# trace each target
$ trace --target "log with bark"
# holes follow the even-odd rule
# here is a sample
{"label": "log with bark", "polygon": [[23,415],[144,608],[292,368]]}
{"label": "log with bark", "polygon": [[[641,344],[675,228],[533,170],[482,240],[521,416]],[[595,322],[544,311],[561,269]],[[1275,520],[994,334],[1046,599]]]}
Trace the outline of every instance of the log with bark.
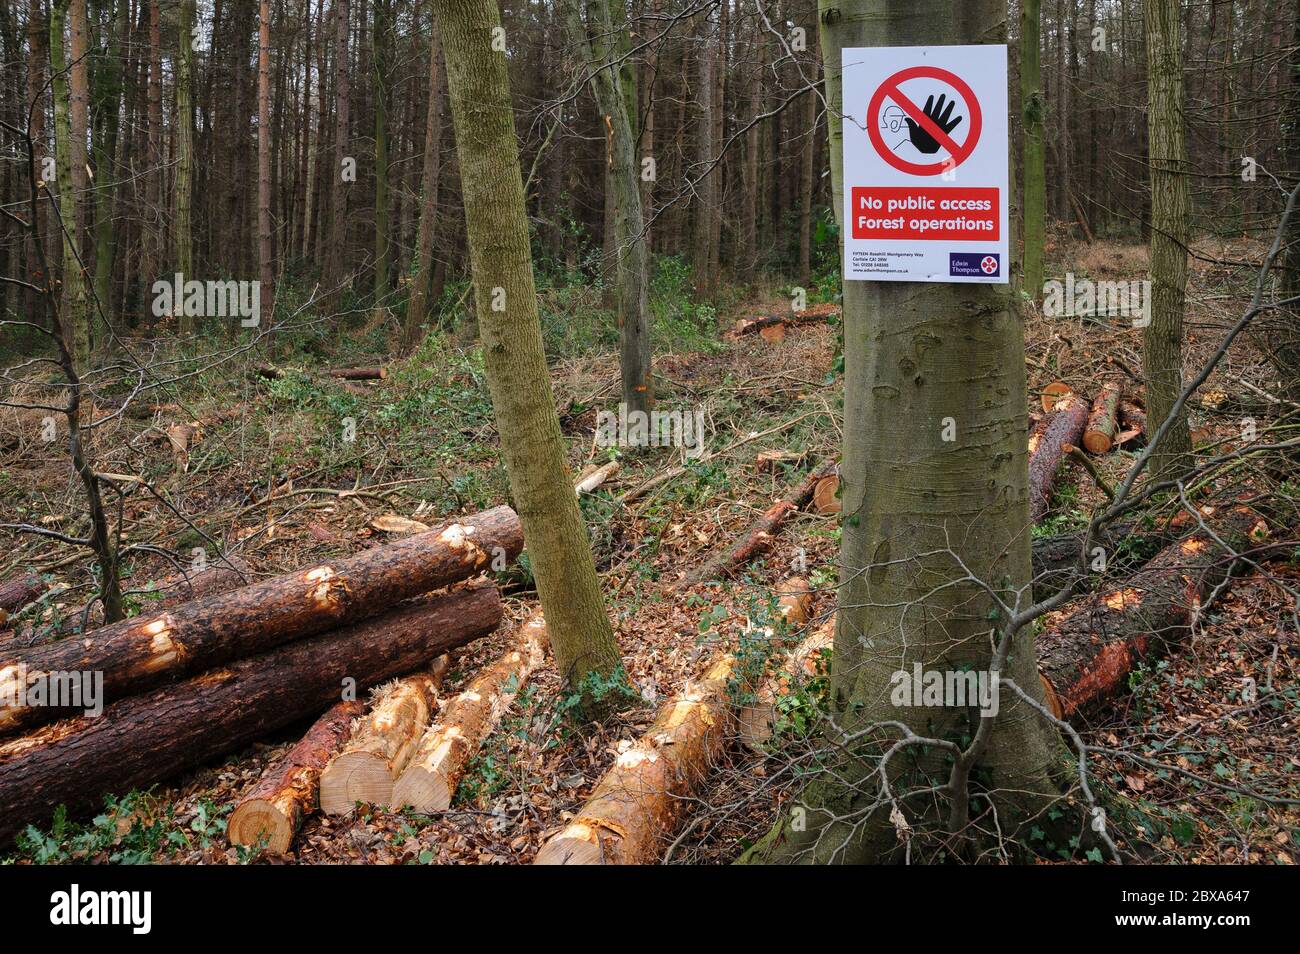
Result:
{"label": "log with bark", "polygon": [[729,653],[715,660],[700,680],[692,681],[663,707],[648,730],[620,754],[575,818],[540,849],[535,864],[643,864],[655,861],[666,836],[674,829],[687,795],[720,755],[732,724],[728,688],[735,660]]}
{"label": "log with bark", "polygon": [[104,697],[108,701],[190,674],[370,616],[402,600],[458,582],[488,567],[497,552],[512,559],[524,544],[518,515],[504,506],[457,520],[355,555],[184,604],[170,610],[125,620],[81,636],[6,654],[0,662],[0,736],[52,720],[67,712],[51,707],[17,706],[3,690],[23,668],[29,672],[102,672]]}
{"label": "log with bark", "polygon": [[1145,442],[1147,434],[1147,423],[1145,411],[1139,404],[1131,400],[1122,399],[1119,408],[1119,424],[1121,432],[1117,435],[1116,444],[1122,444],[1127,443],[1131,440],[1135,440],[1139,445]]}
{"label": "log with bark", "polygon": [[37,574],[24,574],[24,575],[0,584],[0,625],[11,615],[17,612],[39,597],[46,588],[46,583]]}
{"label": "log with bark", "polygon": [[548,632],[541,612],[537,611],[520,627],[513,648],[478,674],[460,694],[448,702],[435,722],[424,734],[411,760],[393,788],[391,807],[409,806],[422,813],[446,810],[471,759],[544,658],[549,642]]}
{"label": "log with bark", "polygon": [[1088,419],[1089,405],[1076,395],[1068,394],[1058,401],[1052,412],[1040,420],[1031,433],[1029,441],[1030,516],[1033,523],[1039,522],[1049,509],[1056,473],[1068,446],[1078,446]]}
{"label": "log with bark", "polygon": [[611,461],[601,466],[596,468],[582,475],[575,483],[575,493],[579,496],[585,493],[593,493],[618,472],[620,466],[618,461]]}
{"label": "log with bark", "polygon": [[[1127,684],[1128,673],[1142,660],[1161,653],[1185,637],[1210,596],[1228,579],[1236,559],[1203,530],[1165,548],[1131,577],[1088,598],[1082,605],[1059,614],[1036,639],[1040,673],[1053,690],[1062,717],[1070,716],[1120,692]],[[1233,506],[1203,516],[1207,524],[1235,553],[1246,550],[1268,534],[1261,517],[1245,506]]]}
{"label": "log with bark", "polygon": [[813,306],[804,310],[785,314],[772,315],[738,322],[734,330],[736,337],[757,333],[774,326],[799,325],[826,321],[840,313],[838,307],[832,304]]}
{"label": "log with bark", "polygon": [[493,631],[503,614],[497,588],[482,584],[403,606],[383,615],[307,640],[302,640],[168,686],[112,704],[100,715],[66,720],[0,743],[0,844],[29,823],[44,822],[61,802],[73,811],[98,806],[101,795],[147,786],[235,750],[329,707],[350,684],[361,690],[427,665],[435,657]]}
{"label": "log with bark", "polygon": [[320,775],[320,807],[327,815],[348,814],[359,803],[388,807],[393,793],[393,785],[414,753],[436,707],[436,690],[434,678],[429,673],[418,673],[377,689],[370,714],[358,722],[349,740],[338,755],[331,760]]}
{"label": "log with bark", "polygon": [[1118,380],[1112,379],[1104,384],[1094,400],[1082,440],[1084,448],[1092,454],[1104,454],[1110,451],[1118,434],[1118,415],[1122,394],[1121,385]]}
{"label": "log with bark", "polygon": [[364,367],[331,369],[327,372],[330,377],[352,381],[363,380],[382,380],[387,378],[387,371],[384,366]]}
{"label": "log with bark", "polygon": [[317,808],[320,772],[349,737],[352,722],[364,714],[364,706],[359,701],[342,701],[330,708],[286,754],[266,771],[256,785],[237,803],[228,820],[227,835],[232,845],[261,846],[273,854],[286,854],[303,819]]}
{"label": "log with bark", "polygon": [[687,575],[683,585],[692,586],[704,581],[725,578],[766,550],[775,534],[790,514],[806,507],[811,500],[818,482],[834,473],[838,464],[831,458],[821,464],[805,477],[789,496],[776,501],[755,520],[729,550],[708,561],[694,573]]}
{"label": "log with bark", "polygon": [[[1033,599],[1044,599],[1069,581],[1079,561],[1084,540],[1084,531],[1035,538],[1032,549]],[[1090,551],[1099,546],[1104,549],[1107,569],[1112,572],[1134,567],[1141,562],[1140,553],[1151,553],[1167,544],[1179,534],[1179,524],[1161,525],[1147,529],[1131,522],[1123,522],[1105,529],[1091,542]],[[1084,565],[1086,573],[1094,555],[1090,552],[1086,557]]]}

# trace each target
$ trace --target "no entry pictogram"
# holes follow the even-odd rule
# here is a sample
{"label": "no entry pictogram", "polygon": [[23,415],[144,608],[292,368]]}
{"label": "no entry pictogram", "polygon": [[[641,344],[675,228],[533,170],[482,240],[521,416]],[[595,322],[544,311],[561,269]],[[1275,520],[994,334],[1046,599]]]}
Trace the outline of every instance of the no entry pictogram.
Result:
{"label": "no entry pictogram", "polygon": [[[982,114],[978,100],[968,84],[951,71],[931,66],[913,66],[894,73],[881,83],[868,104],[866,126],[873,147],[889,165],[905,173],[920,176],[939,175],[958,166],[971,155],[977,145],[982,127]],[[902,83],[920,78],[937,80],[947,84],[957,91],[967,108],[968,128],[963,143],[957,144],[943,129],[900,89]],[[880,131],[881,109],[886,99],[890,99],[949,153],[948,157],[934,163],[914,163],[899,157],[885,142]]]}

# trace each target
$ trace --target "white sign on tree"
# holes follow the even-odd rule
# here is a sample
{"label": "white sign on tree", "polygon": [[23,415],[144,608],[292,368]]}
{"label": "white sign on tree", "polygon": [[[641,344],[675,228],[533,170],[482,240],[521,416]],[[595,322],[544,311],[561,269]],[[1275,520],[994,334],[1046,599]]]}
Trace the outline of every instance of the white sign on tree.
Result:
{"label": "white sign on tree", "polygon": [[1004,44],[919,47],[849,48],[842,49],[844,216],[844,278],[849,280],[1007,283],[1009,279],[1008,235],[1009,215],[1007,56]]}

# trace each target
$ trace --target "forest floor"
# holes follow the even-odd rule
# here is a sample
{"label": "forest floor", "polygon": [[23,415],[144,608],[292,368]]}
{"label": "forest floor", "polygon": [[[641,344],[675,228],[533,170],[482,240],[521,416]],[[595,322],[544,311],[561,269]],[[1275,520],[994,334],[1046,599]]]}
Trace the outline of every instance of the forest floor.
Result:
{"label": "forest floor", "polygon": [[[700,586],[666,597],[663,590],[733,541],[757,514],[841,445],[838,323],[791,326],[782,342],[726,333],[739,318],[789,311],[789,300],[773,288],[724,308],[655,360],[661,409],[703,410],[709,434],[704,457],[685,461],[674,447],[623,456],[617,479],[581,499],[627,672],[641,699],[598,728],[578,730],[565,721],[558,677],[549,666],[537,672],[476,758],[449,811],[437,816],[370,810],[349,818],[310,817],[284,863],[526,863],[582,803],[620,750],[652,721],[657,705],[698,672],[713,651],[770,614],[777,582],[801,566],[815,591],[814,625],[833,609],[838,518],[801,511],[788,521],[770,551],[725,586]],[[392,363],[386,380],[356,385],[296,371],[269,382],[251,372],[268,355],[243,355],[196,373],[148,417],[122,415],[97,437],[102,470],[140,475],[165,492],[187,521],[144,492],[126,498],[127,539],[185,555],[211,538],[263,577],[383,541],[371,520],[390,513],[427,522],[508,500],[483,373],[470,328],[457,334],[432,336],[412,359]],[[1084,725],[1085,738],[1112,751],[1091,764],[1124,848],[1152,861],[1293,863],[1300,812],[1283,802],[1300,797],[1299,642],[1291,621],[1300,567],[1294,555],[1250,571],[1201,621],[1182,651],[1133,675],[1130,694]],[[240,795],[301,732],[302,727],[146,793],[123,793],[96,820],[29,830],[10,862],[74,860],[236,863],[251,859],[224,839],[224,819]],[[796,756],[825,687],[816,680],[801,688],[782,715],[780,744],[764,754],[734,744],[685,809],[685,823],[664,857],[673,862],[728,863],[768,828],[797,785]],[[1113,320],[1029,316],[1026,326],[1030,395],[1061,379],[1089,398],[1109,374],[1132,375],[1140,368],[1140,332]],[[574,474],[611,454],[593,442],[597,410],[617,405],[617,359],[607,344],[583,343],[553,361],[553,382]],[[32,442],[0,450],[0,507],[26,520],[76,533],[78,497],[59,447]],[[1196,262],[1189,297],[1188,368],[1198,367],[1249,299],[1251,273]],[[35,639],[90,595],[87,560],[43,539],[21,538],[0,561],[0,580],[30,566],[68,587],[32,620]],[[1247,340],[1209,381],[1192,416],[1203,446],[1238,439],[1241,413],[1220,409],[1216,394],[1241,395],[1243,380],[1270,392],[1266,362]],[[1036,532],[1057,533],[1080,526],[1103,495],[1083,468],[1069,462],[1058,480],[1053,511]],[[1145,273],[1144,248],[1099,243],[1057,250],[1079,275],[1118,280]],[[451,691],[504,649],[512,627],[455,653],[446,688]],[[274,356],[282,367],[365,365],[382,360],[379,349],[333,353],[324,341],[315,353]],[[525,567],[502,578],[510,618],[518,622],[536,605]],[[545,292],[551,313],[585,321],[590,294]],[[1290,519],[1274,529],[1278,539],[1296,537],[1293,487],[1265,491]],[[1242,706],[1241,686],[1247,676],[1278,691],[1279,705]],[[165,560],[142,554],[130,568],[132,581],[157,579],[173,571]],[[1095,461],[1112,484],[1132,462],[1133,451],[1123,448]],[[682,472],[626,504],[620,495],[682,463]],[[758,473],[753,460],[761,449],[793,454],[772,473]],[[166,430],[183,421],[199,425],[183,451],[170,446]],[[1241,484],[1216,487],[1222,498],[1262,491],[1254,477],[1238,474]],[[1207,256],[1247,258],[1255,249],[1215,246]],[[1045,860],[1070,855],[1071,846],[1034,846]],[[148,610],[148,593],[133,596],[134,610]],[[347,347],[383,338],[360,334]]]}

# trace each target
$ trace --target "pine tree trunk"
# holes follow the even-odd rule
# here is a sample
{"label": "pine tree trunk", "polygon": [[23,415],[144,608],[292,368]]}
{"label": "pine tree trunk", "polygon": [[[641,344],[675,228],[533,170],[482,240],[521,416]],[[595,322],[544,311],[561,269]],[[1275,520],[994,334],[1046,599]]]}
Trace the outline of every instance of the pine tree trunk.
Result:
{"label": "pine tree trunk", "polygon": [[[187,282],[193,277],[192,214],[193,162],[193,115],[192,100],[193,66],[192,32],[194,25],[194,0],[179,0],[178,37],[179,54],[176,71],[176,158],[174,191],[175,199],[174,233],[173,237],[175,270],[184,275]],[[193,335],[196,327],[194,319],[180,303],[176,303],[180,316],[177,328],[184,338]]]}
{"label": "pine tree trunk", "polygon": [[1044,105],[1042,92],[1040,35],[1041,27],[1041,0],[1021,0],[1020,75],[1020,90],[1024,141],[1023,152],[1023,257],[1022,261],[1023,289],[1035,301],[1042,293],[1044,277],[1046,194],[1045,157],[1043,134]]}
{"label": "pine tree trunk", "polygon": [[532,268],[530,243],[505,53],[493,49],[494,33],[500,36],[500,17],[494,0],[437,0],[460,167],[472,278],[486,370],[507,470],[551,637],[557,670],[566,683],[587,691],[592,679],[608,679],[621,669],[619,653],[605,609],[582,517],[564,461],[564,446],[546,364]]}
{"label": "pine tree trunk", "polygon": [[348,49],[350,21],[349,0],[335,0],[334,11],[336,26],[335,51],[335,83],[336,123],[333,166],[327,172],[325,181],[330,183],[332,192],[329,246],[327,250],[327,261],[323,308],[327,311],[333,310],[342,291],[344,244],[346,236],[347,210],[346,206],[347,186],[343,178],[343,164],[349,153],[350,121],[349,117],[350,69]]}
{"label": "pine tree trunk", "polygon": [[268,302],[274,290],[274,275],[271,204],[271,125],[270,102],[270,0],[259,0],[258,94],[258,254],[262,302]]}
{"label": "pine tree trunk", "polygon": [[442,53],[439,35],[435,32],[430,51],[429,100],[426,123],[423,166],[421,180],[421,206],[417,252],[417,266],[405,322],[404,350],[411,353],[418,347],[427,318],[434,265],[434,241],[439,210],[438,200],[440,183],[443,118],[443,91],[445,75],[442,65]]}
{"label": "pine tree trunk", "polygon": [[[1187,275],[1187,242],[1189,230],[1189,204],[1184,126],[1183,56],[1179,33],[1178,0],[1146,0],[1145,9],[1149,95],[1148,118],[1151,211],[1150,261],[1151,293],[1150,323],[1143,331],[1143,367],[1146,384],[1147,411],[1153,435],[1170,416],[1182,386],[1184,304]],[[1151,458],[1152,476],[1170,477],[1185,466],[1191,446],[1186,416],[1181,412],[1166,430]]]}
{"label": "pine tree trunk", "polygon": [[[1030,576],[1025,362],[1022,329],[1007,286],[846,282],[844,289],[845,396],[840,575],[831,704],[842,732],[853,733],[885,721],[901,722],[922,735],[955,738],[967,727],[967,709],[893,705],[891,675],[919,663],[928,670],[990,669],[990,600],[981,589],[964,580],[968,573],[1002,590],[1027,586]],[[822,50],[828,99],[834,204],[838,217],[843,208],[841,48],[1004,42],[1005,0],[852,0],[822,0]],[[858,862],[894,857],[901,845],[887,807],[872,807],[880,788],[872,774],[878,762],[863,755],[847,758],[794,800],[805,812],[788,814],[746,859],[783,862]],[[1001,831],[1008,836],[1058,791],[1051,775],[1059,744],[1052,730],[1008,691],[1001,692],[1001,710],[980,762],[992,789],[1005,793],[996,804]],[[939,752],[911,750],[905,755],[908,777],[891,761],[894,785],[948,785],[952,776]],[[1042,700],[1029,631],[1016,635],[1004,674]],[[902,808],[911,825],[944,826],[941,810],[903,801]],[[942,441],[943,419],[956,422],[957,441]],[[895,730],[877,730],[886,740],[899,738]],[[944,553],[957,546],[963,565]]]}
{"label": "pine tree trunk", "polygon": [[388,113],[390,108],[389,75],[390,11],[387,0],[374,0],[372,26],[373,64],[373,98],[375,153],[375,204],[373,305],[376,317],[383,317],[388,304],[390,263],[389,153]]}
{"label": "pine tree trunk", "polygon": [[[62,246],[62,321],[67,346],[79,372],[84,371],[89,360],[90,340],[84,275],[79,258],[77,243],[77,193],[73,168],[77,153],[70,121],[71,106],[69,89],[67,57],[65,51],[65,26],[70,0],[55,0],[50,9],[50,51],[56,146],[56,167],[59,197],[58,215]],[[84,146],[81,153],[84,162]]]}
{"label": "pine tree trunk", "polygon": [[97,310],[102,310],[106,326],[111,326],[113,318],[113,281],[116,235],[113,222],[118,173],[114,166],[119,133],[119,115],[122,99],[122,45],[126,40],[129,26],[128,5],[124,0],[117,0],[117,10],[104,27],[108,35],[103,54],[96,57],[94,100],[96,121],[93,132],[95,179],[95,276],[94,283]]}

